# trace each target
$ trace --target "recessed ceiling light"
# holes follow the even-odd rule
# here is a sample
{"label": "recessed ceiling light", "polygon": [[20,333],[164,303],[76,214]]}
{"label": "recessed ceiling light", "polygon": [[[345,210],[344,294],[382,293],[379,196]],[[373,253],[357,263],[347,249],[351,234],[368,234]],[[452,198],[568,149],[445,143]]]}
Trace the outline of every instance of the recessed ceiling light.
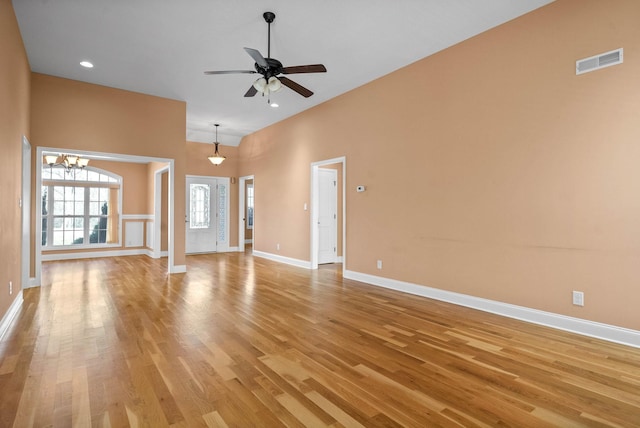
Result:
{"label": "recessed ceiling light", "polygon": [[279,107],[279,104],[278,104],[274,102],[269,105],[273,108],[275,108]]}
{"label": "recessed ceiling light", "polygon": [[93,68],[94,66],[91,62],[87,61],[82,61],[81,60],[80,65],[86,68]]}

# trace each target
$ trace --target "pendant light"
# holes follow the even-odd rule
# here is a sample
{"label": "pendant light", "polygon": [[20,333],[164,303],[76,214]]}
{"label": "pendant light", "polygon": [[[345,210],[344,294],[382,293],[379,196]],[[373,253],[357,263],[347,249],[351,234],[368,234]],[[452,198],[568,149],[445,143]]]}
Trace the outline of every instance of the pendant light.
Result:
{"label": "pendant light", "polygon": [[208,158],[209,160],[212,164],[217,166],[221,164],[227,158],[225,157],[220,154],[218,149],[219,143],[217,140],[217,132],[219,124],[214,124],[215,128],[215,142],[214,140],[215,147],[215,151],[213,156],[209,156]]}
{"label": "pendant light", "polygon": [[89,159],[73,154],[62,154],[58,155],[45,155],[44,157],[45,163],[51,167],[56,166],[63,166],[66,172],[71,172],[72,170],[81,169],[85,168],[89,163]]}

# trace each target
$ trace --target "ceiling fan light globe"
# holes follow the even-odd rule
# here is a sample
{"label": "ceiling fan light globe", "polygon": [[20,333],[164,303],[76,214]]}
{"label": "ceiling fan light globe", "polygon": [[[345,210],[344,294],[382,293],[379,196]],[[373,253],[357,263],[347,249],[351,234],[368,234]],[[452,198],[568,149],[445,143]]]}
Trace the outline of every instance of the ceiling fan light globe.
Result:
{"label": "ceiling fan light globe", "polygon": [[267,85],[267,82],[265,78],[260,78],[256,80],[253,85],[256,90],[262,93],[263,93]]}
{"label": "ceiling fan light globe", "polygon": [[273,76],[269,78],[268,83],[268,88],[270,92],[277,92],[282,89],[282,83],[277,77]]}

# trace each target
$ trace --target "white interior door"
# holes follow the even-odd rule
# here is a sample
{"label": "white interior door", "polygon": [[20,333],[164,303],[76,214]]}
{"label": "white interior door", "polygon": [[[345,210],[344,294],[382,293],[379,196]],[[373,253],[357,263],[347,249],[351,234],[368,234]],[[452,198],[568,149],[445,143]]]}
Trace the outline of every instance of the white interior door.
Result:
{"label": "white interior door", "polygon": [[186,232],[185,253],[194,253],[221,252],[228,250],[228,208],[229,196],[228,192],[229,178],[202,177],[186,176],[186,205],[187,209],[186,222]]}
{"label": "white interior door", "polygon": [[318,175],[319,192],[318,215],[318,264],[335,263],[337,256],[337,170],[332,169],[318,168]]}

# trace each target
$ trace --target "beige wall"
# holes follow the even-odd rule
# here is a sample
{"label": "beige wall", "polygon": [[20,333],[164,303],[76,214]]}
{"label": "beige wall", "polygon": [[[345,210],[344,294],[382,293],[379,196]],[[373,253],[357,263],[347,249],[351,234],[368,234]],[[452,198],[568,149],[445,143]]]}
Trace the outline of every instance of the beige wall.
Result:
{"label": "beige wall", "polygon": [[227,158],[221,165],[215,166],[208,159],[214,152],[214,145],[187,141],[186,145],[186,155],[187,159],[186,170],[186,175],[191,175],[217,177],[229,177],[235,179],[230,184],[229,205],[229,245],[232,247],[238,246],[238,219],[239,193],[237,177],[238,177],[238,147],[219,145],[219,153]]}
{"label": "beige wall", "polygon": [[[240,146],[240,175],[256,175],[256,249],[276,254],[275,243],[281,242],[281,255],[309,261],[309,212],[301,209],[309,199],[310,163],[345,155],[347,159],[347,269],[639,330],[640,318],[632,302],[640,300],[640,167],[640,78],[640,1],[561,0],[244,138]],[[624,47],[624,64],[576,77],[575,60]],[[585,307],[571,305],[571,290],[585,291]],[[367,185],[365,193],[354,192],[357,184]],[[377,259],[383,260],[384,270],[376,270]]]}
{"label": "beige wall", "polygon": [[99,160],[91,160],[89,166],[105,170],[121,176],[122,178],[122,206],[120,210],[120,214],[131,215],[153,214],[153,209],[149,210],[147,202],[149,195],[153,196],[153,187],[148,187],[147,178],[147,164],[126,162],[107,161]]}
{"label": "beige wall", "polygon": [[161,158],[174,159],[175,193],[174,218],[175,242],[175,265],[184,265],[184,215],[186,106],[184,102],[167,99],[33,73],[31,81],[31,131],[33,147],[39,146]]}
{"label": "beige wall", "polygon": [[[21,211],[18,204],[21,194],[22,135],[29,137],[29,115],[30,69],[12,5],[10,0],[0,0],[0,146],[2,153],[0,157],[0,193],[2,200],[0,207],[0,320],[4,317],[17,295],[21,287]],[[9,281],[13,282],[13,294],[9,294]]]}

